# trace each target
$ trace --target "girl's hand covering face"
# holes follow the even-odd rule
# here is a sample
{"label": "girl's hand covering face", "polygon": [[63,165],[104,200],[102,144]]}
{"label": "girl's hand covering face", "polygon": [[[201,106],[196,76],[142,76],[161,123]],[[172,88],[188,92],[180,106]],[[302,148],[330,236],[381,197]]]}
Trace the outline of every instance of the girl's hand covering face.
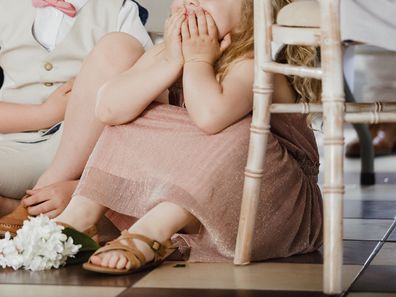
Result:
{"label": "girl's hand covering face", "polygon": [[181,28],[182,24],[185,19],[185,8],[180,8],[166,20],[165,25],[164,37],[165,45],[165,55],[167,60],[172,63],[182,66],[184,62],[182,51],[182,45]]}
{"label": "girl's hand covering face", "polygon": [[190,13],[182,23],[181,27],[182,43],[182,55],[183,53],[185,63],[196,61],[205,62],[213,65],[225,49],[230,45],[231,41],[230,34],[227,34],[221,42],[218,41],[218,29],[211,15],[203,10],[200,6],[195,11]]}

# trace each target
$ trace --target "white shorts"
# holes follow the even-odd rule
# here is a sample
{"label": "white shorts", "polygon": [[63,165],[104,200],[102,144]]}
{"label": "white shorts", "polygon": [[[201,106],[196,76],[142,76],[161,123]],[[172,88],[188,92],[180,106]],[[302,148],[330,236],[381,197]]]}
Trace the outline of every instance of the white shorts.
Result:
{"label": "white shorts", "polygon": [[45,131],[26,133],[4,134],[0,136],[0,196],[10,198],[20,199],[24,196],[27,189],[31,189],[53,160],[61,138],[63,125],[59,124]]}

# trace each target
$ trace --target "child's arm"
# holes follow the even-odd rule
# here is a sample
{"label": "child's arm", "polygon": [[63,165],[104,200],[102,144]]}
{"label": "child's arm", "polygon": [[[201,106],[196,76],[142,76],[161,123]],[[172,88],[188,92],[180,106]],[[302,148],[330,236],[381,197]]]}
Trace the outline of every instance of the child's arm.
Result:
{"label": "child's arm", "polygon": [[251,111],[253,94],[252,91],[254,68],[253,60],[247,59],[236,62],[232,65],[221,83],[217,80],[213,65],[225,48],[229,45],[229,41],[228,37],[224,38],[223,43],[219,45],[216,26],[211,16],[201,10],[197,10],[197,16],[193,15],[189,16],[188,23],[184,22],[182,26],[183,48],[183,54],[186,62],[184,66],[183,80],[185,103],[188,111],[193,121],[206,133],[213,134],[220,131],[239,120]]}
{"label": "child's arm", "polygon": [[67,102],[73,83],[73,79],[56,90],[48,99],[44,104],[20,104],[4,102],[0,102],[0,133],[13,133],[31,131],[36,131],[42,129],[48,128],[57,123],[63,120]]}
{"label": "child's arm", "polygon": [[243,60],[233,65],[225,77],[221,84],[217,81],[213,67],[209,64],[199,62],[187,63],[184,68],[184,94],[186,107],[192,119],[198,127],[208,134],[215,134],[241,119],[252,110],[252,103],[253,95],[252,91],[253,77],[253,60]]}
{"label": "child's arm", "polygon": [[180,30],[181,24],[185,15],[181,12],[172,16],[167,22],[165,32],[165,43],[157,46],[145,53],[132,68],[109,81],[99,90],[97,99],[96,114],[101,121],[109,125],[116,125],[126,123],[131,121],[141,114],[148,105],[162,95],[169,87],[180,76],[183,65],[183,59],[181,49],[181,34]]}
{"label": "child's arm", "polygon": [[46,125],[47,117],[45,112],[41,105],[29,104],[20,104],[4,102],[0,102],[0,133],[13,133],[27,131],[31,131],[38,130],[42,128]]}

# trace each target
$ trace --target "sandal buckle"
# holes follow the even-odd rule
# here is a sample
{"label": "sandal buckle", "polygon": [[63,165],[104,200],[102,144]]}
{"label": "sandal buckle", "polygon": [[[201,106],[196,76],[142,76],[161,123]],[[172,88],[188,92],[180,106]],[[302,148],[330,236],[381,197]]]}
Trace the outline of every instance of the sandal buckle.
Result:
{"label": "sandal buckle", "polygon": [[161,245],[158,241],[153,241],[151,248],[155,251],[158,251],[160,249]]}

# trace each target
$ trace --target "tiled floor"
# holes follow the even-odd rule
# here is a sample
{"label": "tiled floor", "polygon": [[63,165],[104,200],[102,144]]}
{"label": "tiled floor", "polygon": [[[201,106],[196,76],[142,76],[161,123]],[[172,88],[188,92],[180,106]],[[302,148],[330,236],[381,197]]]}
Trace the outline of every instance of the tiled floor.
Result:
{"label": "tiled floor", "polygon": [[[230,264],[183,263],[186,265],[179,265],[175,262],[168,262],[153,271],[129,276],[100,276],[84,271],[78,266],[71,266],[58,270],[36,273],[22,271],[0,270],[0,296],[14,297],[45,296],[86,296],[105,297],[121,296],[146,297],[150,296],[161,297],[169,296],[248,297],[266,296],[275,297],[311,297],[322,296],[322,254],[321,250],[311,254],[295,256],[283,259],[276,259],[262,263],[257,263],[244,267],[236,267]],[[390,232],[395,225],[396,207],[396,156],[376,159],[377,182],[376,186],[364,187],[359,186],[359,176],[360,164],[359,160],[346,160],[346,189],[344,213],[344,257],[343,280],[344,296],[353,297],[385,297],[396,296],[396,230]],[[350,130],[347,134],[347,140],[352,135]],[[322,140],[319,134],[318,141],[320,146]],[[367,263],[370,256],[372,261]]]}

